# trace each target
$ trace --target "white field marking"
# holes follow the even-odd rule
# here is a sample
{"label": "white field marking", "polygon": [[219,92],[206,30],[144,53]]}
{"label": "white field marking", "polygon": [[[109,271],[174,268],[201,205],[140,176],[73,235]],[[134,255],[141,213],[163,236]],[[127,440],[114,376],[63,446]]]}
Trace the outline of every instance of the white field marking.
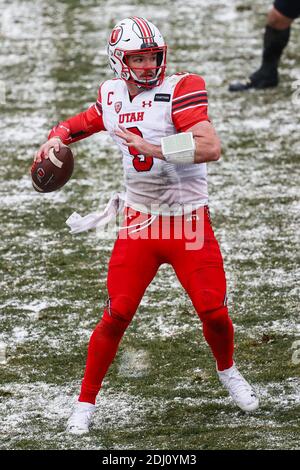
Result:
{"label": "white field marking", "polygon": [[3,365],[7,364],[7,359],[6,354],[7,344],[1,341],[0,344],[0,365]]}
{"label": "white field marking", "polygon": [[291,359],[293,364],[296,365],[300,364],[300,340],[297,340],[293,342],[292,347],[291,347],[294,351],[292,355],[292,359]]}
{"label": "white field marking", "polygon": [[2,80],[0,80],[0,105],[5,105],[6,103],[6,85],[4,81]]}

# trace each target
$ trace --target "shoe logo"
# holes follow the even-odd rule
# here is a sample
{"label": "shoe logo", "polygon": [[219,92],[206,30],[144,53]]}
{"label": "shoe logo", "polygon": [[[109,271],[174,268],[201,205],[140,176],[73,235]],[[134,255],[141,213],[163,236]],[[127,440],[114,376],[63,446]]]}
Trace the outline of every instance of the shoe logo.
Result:
{"label": "shoe logo", "polygon": [[198,215],[194,214],[186,218],[186,222],[187,221],[199,220],[199,219]]}

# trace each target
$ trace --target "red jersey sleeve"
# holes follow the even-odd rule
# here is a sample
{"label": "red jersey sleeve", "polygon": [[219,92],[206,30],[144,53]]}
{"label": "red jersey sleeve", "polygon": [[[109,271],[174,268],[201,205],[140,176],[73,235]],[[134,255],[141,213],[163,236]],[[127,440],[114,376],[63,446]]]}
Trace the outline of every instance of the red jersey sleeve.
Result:
{"label": "red jersey sleeve", "polygon": [[70,144],[87,137],[97,132],[106,130],[103,121],[101,99],[101,86],[99,89],[97,102],[85,111],[58,124],[49,132],[48,139],[55,137],[60,137],[64,144]]}
{"label": "red jersey sleeve", "polygon": [[174,91],[172,103],[172,119],[175,127],[178,132],[184,132],[191,127],[199,122],[207,120],[209,122],[208,111],[208,102],[205,82],[202,77],[194,74],[189,74],[181,79],[177,84]]}

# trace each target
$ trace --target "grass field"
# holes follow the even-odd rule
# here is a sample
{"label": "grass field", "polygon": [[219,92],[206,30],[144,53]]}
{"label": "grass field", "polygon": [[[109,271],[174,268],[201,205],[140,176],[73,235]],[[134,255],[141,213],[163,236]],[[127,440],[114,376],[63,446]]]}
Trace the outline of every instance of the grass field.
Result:
{"label": "grass field", "polygon": [[[188,0],[184,2],[158,1],[115,1],[0,0],[1,21],[0,40],[0,156],[0,208],[1,228],[0,251],[0,287],[1,341],[7,345],[7,364],[0,364],[1,449],[299,449],[300,365],[292,358],[294,342],[300,339],[299,314],[299,124],[299,100],[293,99],[294,83],[300,79],[300,21],[293,27],[290,42],[282,60],[280,87],[263,92],[232,95],[227,91],[229,81],[247,76],[259,64],[265,14],[271,1],[255,0]],[[93,231],[75,237],[69,234],[65,221],[74,210],[84,215],[104,205],[112,192],[122,188],[121,160],[109,136],[99,134],[72,146],[77,158],[74,176],[62,190],[48,195],[39,195],[32,189],[29,171],[34,153],[57,121],[81,111],[95,100],[98,84],[110,76],[105,53],[106,35],[117,20],[133,14],[148,17],[163,30],[169,45],[169,72],[187,70],[204,75],[209,93],[210,115],[223,143],[222,160],[209,165],[210,204],[215,231],[222,248],[227,273],[230,312],[236,329],[236,362],[261,395],[261,408],[252,415],[246,415],[234,406],[218,382],[210,353],[202,336],[198,318],[170,267],[163,266],[148,290],[108,374],[97,404],[97,414],[92,432],[86,437],[72,437],[65,433],[66,420],[76,399],[84,367],[88,339],[102,312],[106,297],[105,278],[113,240],[100,240]]]}

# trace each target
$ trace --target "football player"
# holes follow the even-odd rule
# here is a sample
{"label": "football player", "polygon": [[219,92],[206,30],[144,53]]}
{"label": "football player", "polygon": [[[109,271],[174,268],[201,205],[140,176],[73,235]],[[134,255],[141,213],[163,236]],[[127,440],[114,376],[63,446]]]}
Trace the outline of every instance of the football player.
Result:
{"label": "football player", "polygon": [[[208,116],[207,90],[203,78],[190,72],[166,76],[167,47],[162,35],[156,26],[144,18],[132,17],[121,21],[113,28],[108,41],[108,56],[115,78],[106,81],[100,86],[97,101],[87,110],[59,124],[50,131],[49,140],[40,147],[34,159],[46,158],[51,146],[58,149],[62,143],[70,144],[100,131],[108,131],[122,153],[126,189],[125,220],[114,246],[108,269],[107,287],[109,298],[101,319],[90,338],[85,372],[78,401],[68,423],[68,432],[81,434],[88,432],[95,405],[95,400],[107,371],[115,356],[120,342],[136,311],[146,289],[162,263],[170,263],[182,285],[187,292],[203,325],[203,333],[215,359],[220,380],[238,406],[244,411],[253,411],[258,407],[259,401],[253,389],[239,372],[233,360],[234,344],[234,332],[226,301],[226,283],[222,256],[209,218],[206,163],[220,158],[220,141]],[[196,238],[200,234],[201,242],[192,243],[192,235]],[[167,237],[164,231],[164,222],[168,224]]]}
{"label": "football player", "polygon": [[279,62],[283,51],[288,43],[290,35],[290,28],[293,21],[300,16],[300,1],[290,0],[275,0],[272,8],[268,14],[264,35],[262,62],[260,68],[253,73],[246,82],[234,82],[230,84],[229,91],[233,92],[238,91],[244,91],[250,89],[263,89],[277,86],[279,82],[278,69]]}

